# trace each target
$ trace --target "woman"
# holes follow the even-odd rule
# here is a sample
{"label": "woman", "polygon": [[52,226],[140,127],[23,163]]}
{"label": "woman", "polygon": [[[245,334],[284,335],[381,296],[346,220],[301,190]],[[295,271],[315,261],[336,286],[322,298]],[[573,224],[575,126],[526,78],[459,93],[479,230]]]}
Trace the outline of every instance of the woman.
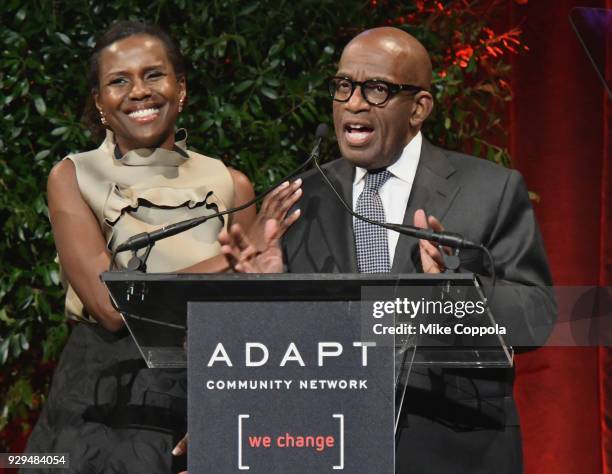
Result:
{"label": "woman", "polygon": [[[254,195],[251,183],[242,173],[225,167],[220,161],[186,150],[184,131],[175,132],[175,123],[187,97],[184,65],[178,48],[166,34],[154,26],[122,21],[106,32],[97,43],[90,64],[92,94],[101,124],[107,129],[107,137],[97,150],[69,156],[54,167],[48,179],[49,215],[62,268],[68,283],[67,312],[82,321],[75,327],[56,370],[49,399],[28,443],[28,452],[68,452],[73,472],[171,472],[171,449],[186,431],[186,371],[147,369],[98,277],[109,268],[112,250],[129,236],[173,222],[235,207],[250,200]],[[211,219],[198,228],[156,243],[147,261],[149,272],[222,272],[230,268],[220,250],[216,235],[228,225],[227,219]],[[282,186],[266,199],[257,217],[253,206],[230,216],[229,224],[238,223],[257,239],[267,218],[281,218],[286,229],[300,214],[285,215],[301,194],[299,182]],[[124,268],[130,256],[122,252],[116,260]]]}

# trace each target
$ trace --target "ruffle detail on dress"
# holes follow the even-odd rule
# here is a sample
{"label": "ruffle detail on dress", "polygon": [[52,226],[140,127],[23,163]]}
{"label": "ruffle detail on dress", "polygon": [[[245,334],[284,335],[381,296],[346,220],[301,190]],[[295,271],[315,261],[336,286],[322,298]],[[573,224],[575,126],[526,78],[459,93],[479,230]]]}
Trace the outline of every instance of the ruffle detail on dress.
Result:
{"label": "ruffle detail on dress", "polygon": [[119,163],[130,166],[150,166],[154,165],[169,166],[179,166],[189,159],[186,148],[187,133],[185,129],[177,129],[175,132],[175,139],[174,150],[168,150],[159,148],[151,149],[138,149],[132,150],[121,156],[116,142],[114,133],[108,129],[106,132],[106,137],[99,149],[105,150],[107,154],[116,158]]}
{"label": "ruffle detail on dress", "polygon": [[[103,216],[106,223],[113,227],[124,213],[135,211],[141,206],[145,206],[160,209],[173,209],[183,207],[194,209],[204,205],[209,208],[222,210],[226,208],[220,199],[208,187],[188,188],[180,189],[168,187],[160,187],[145,189],[121,188],[114,183],[103,208]],[[146,222],[150,225],[163,226],[173,222]]]}

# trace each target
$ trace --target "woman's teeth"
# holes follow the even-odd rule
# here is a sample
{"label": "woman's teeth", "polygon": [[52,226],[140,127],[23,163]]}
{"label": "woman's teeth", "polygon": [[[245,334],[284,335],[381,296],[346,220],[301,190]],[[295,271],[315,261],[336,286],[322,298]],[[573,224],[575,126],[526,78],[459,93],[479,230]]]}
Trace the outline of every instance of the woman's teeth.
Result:
{"label": "woman's teeth", "polygon": [[138,110],[132,112],[127,115],[132,118],[142,118],[151,116],[158,113],[160,109],[156,108],[150,108],[146,109]]}

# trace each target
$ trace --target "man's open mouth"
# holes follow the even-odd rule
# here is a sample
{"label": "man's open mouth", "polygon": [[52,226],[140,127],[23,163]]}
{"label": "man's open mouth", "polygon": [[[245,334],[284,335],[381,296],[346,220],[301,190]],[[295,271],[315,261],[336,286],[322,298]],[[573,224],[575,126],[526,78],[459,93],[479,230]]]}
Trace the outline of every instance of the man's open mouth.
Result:
{"label": "man's open mouth", "polygon": [[357,146],[361,146],[366,144],[371,138],[373,136],[374,130],[373,128],[366,125],[358,124],[349,124],[344,125],[345,138],[349,145]]}

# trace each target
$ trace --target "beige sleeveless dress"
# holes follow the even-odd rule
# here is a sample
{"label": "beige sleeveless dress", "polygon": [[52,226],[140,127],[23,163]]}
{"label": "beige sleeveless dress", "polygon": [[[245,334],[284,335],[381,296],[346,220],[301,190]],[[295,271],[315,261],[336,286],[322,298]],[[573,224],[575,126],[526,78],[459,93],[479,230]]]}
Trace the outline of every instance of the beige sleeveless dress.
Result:
{"label": "beige sleeveless dress", "polygon": [[[232,178],[222,161],[186,150],[186,131],[178,130],[175,150],[153,149],[133,150],[122,156],[118,150],[112,132],[107,132],[107,138],[98,149],[66,157],[75,164],[78,183],[82,196],[94,213],[104,234],[110,251],[133,235],[154,230],[169,224],[231,208],[234,204],[234,190]],[[227,219],[218,218],[184,233],[159,241],[155,244],[147,261],[147,273],[174,272],[219,254],[218,233],[227,224]],[[67,284],[66,313],[73,319],[87,318],[82,304],[71,287]],[[131,257],[131,252],[123,252],[117,255],[116,263],[124,269]]]}
{"label": "beige sleeveless dress", "polygon": [[[186,432],[186,403],[187,383],[185,370],[148,369],[126,329],[112,334],[96,324],[80,324],[75,326],[56,368],[48,400],[28,442],[27,452],[61,452],[70,454],[70,472],[89,473],[114,473],[143,472],[155,474],[175,472],[184,468],[171,454],[172,448]],[[95,214],[111,250],[132,235],[178,221],[233,207],[234,187],[228,170],[220,161],[186,150],[185,133],[180,131],[175,150],[134,150],[121,157],[111,133],[97,150],[68,156],[75,164],[78,183],[83,197]],[[155,244],[148,260],[148,272],[172,272],[218,254],[217,234],[226,224],[219,219],[212,219],[199,227]],[[66,308],[72,318],[87,318],[76,294],[69,288]],[[118,255],[119,266],[125,266],[131,255],[127,253]],[[79,235],[74,235],[75,245],[79,245]]]}

